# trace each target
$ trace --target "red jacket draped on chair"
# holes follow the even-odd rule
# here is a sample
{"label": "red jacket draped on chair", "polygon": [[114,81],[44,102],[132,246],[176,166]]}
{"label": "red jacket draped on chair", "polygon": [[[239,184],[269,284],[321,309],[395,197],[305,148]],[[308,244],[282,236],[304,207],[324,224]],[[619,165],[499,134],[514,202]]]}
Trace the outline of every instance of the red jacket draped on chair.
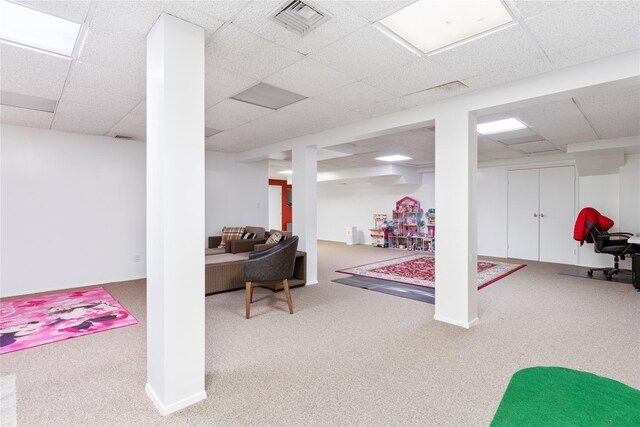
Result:
{"label": "red jacket draped on chair", "polygon": [[574,240],[580,241],[580,245],[582,246],[586,237],[594,226],[598,225],[602,231],[606,231],[613,227],[614,223],[611,219],[601,214],[595,209],[591,207],[586,207],[581,210],[577,218],[574,229]]}

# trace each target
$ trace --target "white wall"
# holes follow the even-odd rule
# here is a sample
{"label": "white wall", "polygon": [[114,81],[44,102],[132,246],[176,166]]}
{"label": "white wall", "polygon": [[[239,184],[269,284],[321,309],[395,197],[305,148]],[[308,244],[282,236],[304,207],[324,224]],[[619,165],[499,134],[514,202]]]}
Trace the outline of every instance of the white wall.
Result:
{"label": "white wall", "polygon": [[266,160],[252,163],[236,163],[232,154],[206,151],[205,189],[206,193],[205,202],[206,217],[205,218],[206,236],[220,235],[224,226],[257,226],[268,227],[268,164]]}
{"label": "white wall", "polygon": [[482,168],[478,170],[478,200],[477,204],[478,218],[477,226],[478,232],[478,255],[500,257],[507,257],[507,171],[505,167],[499,167],[497,168]]}
{"label": "white wall", "polygon": [[422,185],[376,185],[369,182],[360,182],[343,184],[329,183],[319,183],[318,188],[318,239],[345,242],[346,236],[346,228],[350,226],[356,226],[358,231],[357,236],[357,243],[371,244],[369,229],[374,226],[373,215],[379,213],[386,213],[391,220],[391,211],[395,208],[395,202],[405,196],[409,196],[419,200],[424,211],[434,207],[434,173],[425,173],[422,177]]}
{"label": "white wall", "polygon": [[145,143],[95,136],[80,135],[47,130],[1,125],[0,129],[1,173],[1,244],[2,248],[1,295],[7,296],[145,277]]}
{"label": "white wall", "polygon": [[[146,145],[141,142],[6,125],[0,127],[1,188],[0,219],[0,296],[8,296],[142,278],[146,276],[146,159]],[[268,225],[268,169],[266,161],[250,164],[235,163],[231,154],[206,152],[206,218],[203,236],[218,235],[224,225]]]}
{"label": "white wall", "polygon": [[[578,211],[585,207],[592,207],[613,220],[615,224],[612,231],[619,231],[619,211],[620,189],[620,180],[618,174],[605,175],[581,176],[578,180]],[[610,266],[613,258],[609,255],[595,253],[593,245],[585,242],[579,249],[579,265],[597,267]]]}
{"label": "white wall", "polygon": [[[417,198],[425,210],[434,206],[434,173],[423,174],[423,184],[419,186],[403,186],[399,185],[377,186],[370,183],[334,184],[320,184],[318,188],[318,239],[345,241],[345,227],[355,224],[360,232],[358,242],[370,244],[368,229],[373,226],[372,214],[377,213],[386,213],[390,216],[395,201],[405,195]],[[592,206],[615,221],[614,231],[640,232],[640,155],[626,155],[625,166],[620,168],[620,174],[579,177],[577,189],[577,211],[584,207]],[[484,256],[507,257],[507,173],[509,169],[526,167],[504,165],[495,167],[481,167],[478,172],[478,254]],[[591,244],[584,244],[579,251],[579,266],[611,266],[612,256],[596,254]],[[534,167],[545,166],[542,162]]]}

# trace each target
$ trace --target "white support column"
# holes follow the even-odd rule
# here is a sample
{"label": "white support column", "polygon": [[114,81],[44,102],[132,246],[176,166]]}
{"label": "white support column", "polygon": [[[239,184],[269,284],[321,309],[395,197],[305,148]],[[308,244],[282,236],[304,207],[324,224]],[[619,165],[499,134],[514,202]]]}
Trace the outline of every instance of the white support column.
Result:
{"label": "white support column", "polygon": [[306,252],[307,266],[307,284],[317,284],[317,163],[317,147],[293,147],[292,154],[293,171],[292,180],[292,186],[293,234],[299,236],[299,250]]}
{"label": "white support column", "polygon": [[435,319],[466,328],[477,324],[477,214],[476,210],[477,186],[477,145],[476,118],[470,113],[461,109],[442,113],[436,116],[435,175],[435,204],[437,217],[436,250],[436,286]]}
{"label": "white support column", "polygon": [[204,305],[204,255],[202,241],[204,230],[204,31],[200,27],[163,13],[147,36],[147,377],[146,392],[162,415],[169,414],[206,398],[205,384]]}

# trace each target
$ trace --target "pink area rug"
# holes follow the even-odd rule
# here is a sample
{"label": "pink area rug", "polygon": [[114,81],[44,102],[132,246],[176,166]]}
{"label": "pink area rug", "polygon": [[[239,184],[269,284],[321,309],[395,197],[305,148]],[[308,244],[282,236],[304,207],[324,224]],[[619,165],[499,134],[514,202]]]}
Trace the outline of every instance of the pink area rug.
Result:
{"label": "pink area rug", "polygon": [[0,355],[24,349],[130,325],[137,324],[137,319],[121,306],[117,300],[102,287],[90,289],[23,298],[0,302]]}
{"label": "pink area rug", "polygon": [[[382,261],[336,271],[341,273],[373,278],[407,284],[431,288],[435,288],[435,257],[430,254],[419,253],[399,258]],[[526,265],[484,261],[478,261],[478,290],[524,267]]]}

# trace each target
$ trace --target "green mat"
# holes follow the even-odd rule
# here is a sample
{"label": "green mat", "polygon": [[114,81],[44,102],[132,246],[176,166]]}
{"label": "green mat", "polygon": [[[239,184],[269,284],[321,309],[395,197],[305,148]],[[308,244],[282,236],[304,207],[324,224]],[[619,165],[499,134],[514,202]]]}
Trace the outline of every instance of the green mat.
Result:
{"label": "green mat", "polygon": [[616,381],[589,373],[559,367],[535,367],[518,371],[513,376],[490,426],[590,426],[640,426],[640,391]]}

